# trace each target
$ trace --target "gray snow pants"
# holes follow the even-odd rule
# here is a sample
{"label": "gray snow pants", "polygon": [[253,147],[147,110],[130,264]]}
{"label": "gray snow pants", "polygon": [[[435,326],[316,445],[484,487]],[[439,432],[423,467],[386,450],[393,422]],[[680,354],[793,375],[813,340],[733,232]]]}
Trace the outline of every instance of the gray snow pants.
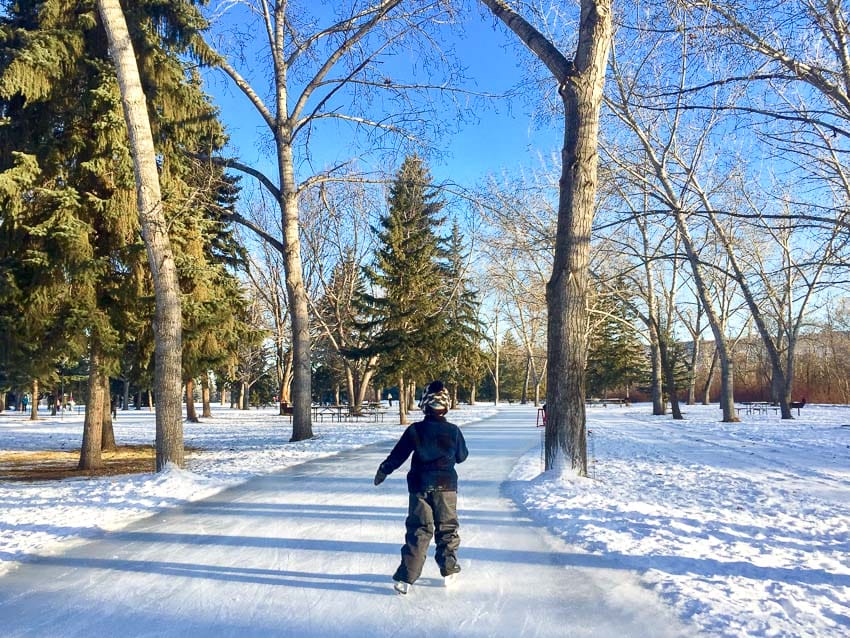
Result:
{"label": "gray snow pants", "polygon": [[410,493],[408,515],[405,522],[406,527],[405,544],[401,549],[401,562],[393,577],[394,580],[413,583],[420,577],[427,555],[427,551],[432,537],[436,536],[436,560],[443,574],[447,568],[451,572],[457,562],[457,551],[460,545],[459,524],[457,517],[457,491],[434,491]]}

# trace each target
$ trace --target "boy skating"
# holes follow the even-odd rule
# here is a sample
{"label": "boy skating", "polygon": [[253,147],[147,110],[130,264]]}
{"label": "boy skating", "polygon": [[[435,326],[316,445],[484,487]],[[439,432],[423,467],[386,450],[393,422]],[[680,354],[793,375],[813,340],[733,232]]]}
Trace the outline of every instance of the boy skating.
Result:
{"label": "boy skating", "polygon": [[402,435],[387,458],[380,465],[374,480],[374,485],[379,485],[412,454],[411,468],[407,475],[409,506],[406,522],[405,544],[401,550],[401,562],[393,577],[396,591],[406,594],[410,587],[420,576],[432,536],[436,541],[436,561],[443,577],[449,577],[461,571],[456,554],[460,543],[457,513],[457,475],[454,466],[467,458],[468,452],[463,435],[457,426],[447,421],[445,417],[450,405],[449,393],[441,381],[434,381],[426,387],[419,404],[424,413],[424,419],[409,426]]}

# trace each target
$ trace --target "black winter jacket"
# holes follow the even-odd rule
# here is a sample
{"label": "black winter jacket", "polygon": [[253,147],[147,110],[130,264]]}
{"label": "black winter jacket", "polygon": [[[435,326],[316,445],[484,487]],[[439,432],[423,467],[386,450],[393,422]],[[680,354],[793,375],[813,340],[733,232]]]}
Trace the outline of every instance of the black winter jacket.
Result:
{"label": "black winter jacket", "polygon": [[386,474],[390,474],[401,466],[412,452],[411,468],[407,475],[408,490],[412,493],[435,490],[440,491],[457,491],[457,474],[454,468],[455,464],[463,462],[469,456],[464,438],[459,428],[446,420],[443,416],[427,414],[424,420],[410,425],[405,431],[387,458],[380,466],[380,470]]}

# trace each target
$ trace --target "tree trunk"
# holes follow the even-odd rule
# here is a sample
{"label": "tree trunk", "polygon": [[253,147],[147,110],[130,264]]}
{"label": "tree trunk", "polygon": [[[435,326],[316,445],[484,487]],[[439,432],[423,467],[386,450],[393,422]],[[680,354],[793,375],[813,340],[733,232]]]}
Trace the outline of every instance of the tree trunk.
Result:
{"label": "tree trunk", "polygon": [[97,0],[97,4],[109,41],[111,55],[115,63],[134,164],[141,231],[146,246],[154,287],[156,307],[154,325],[155,350],[156,438],[156,469],[161,472],[169,462],[181,467],[184,463],[181,396],[182,323],[179,284],[163,211],[156,157],[145,98],[140,81],[137,63],[119,0]]}
{"label": "tree trunk", "polygon": [[33,379],[32,384],[32,398],[30,408],[30,415],[29,420],[35,421],[39,419],[38,414],[39,392],[39,383],[38,379]]}
{"label": "tree trunk", "polygon": [[650,353],[651,359],[651,392],[653,407],[652,415],[661,416],[666,414],[666,404],[663,394],[663,367],[661,361],[661,352],[656,328],[652,327],[650,331],[651,335]]}
{"label": "tree trunk", "polygon": [[532,368],[534,379],[534,403],[535,407],[539,407],[541,405],[540,396],[542,382],[546,369],[546,365],[544,362],[542,374],[538,372],[536,364],[534,363],[533,354],[531,354]]}
{"label": "tree trunk", "polygon": [[588,267],[591,229],[595,206],[597,179],[599,116],[612,33],[611,0],[582,0],[577,49],[574,60],[568,61],[553,44],[501,0],[480,0],[521,39],[548,68],[556,80],[565,111],[562,169],[559,185],[558,219],[552,276],[547,285],[548,326],[547,421],[545,436],[545,469],[555,467],[561,454],[565,454],[578,475],[587,476],[585,405],[585,372],[587,345],[587,313]]}
{"label": "tree trunk", "polygon": [[201,376],[202,398],[202,415],[204,418],[208,418],[212,417],[211,408],[211,394],[209,374],[205,373]]}
{"label": "tree trunk", "polygon": [[104,398],[102,414],[102,426],[101,451],[113,451],[117,450],[117,446],[114,433],[113,421],[112,416],[114,412],[111,393],[110,383],[108,375],[103,374],[103,388]]}
{"label": "tree trunk", "polygon": [[413,379],[408,382],[408,390],[407,397],[408,413],[416,408],[416,383]]}
{"label": "tree trunk", "polygon": [[276,375],[278,383],[279,414],[282,416],[286,414],[286,408],[290,407],[291,395],[290,387],[292,382],[293,365],[292,364],[293,355],[291,350],[285,350],[280,344],[276,348]]}
{"label": "tree trunk", "polygon": [[194,378],[188,378],[185,383],[186,408],[187,422],[198,423],[199,421],[194,401]]}
{"label": "tree trunk", "polygon": [[660,359],[666,390],[671,406],[672,417],[677,420],[683,419],[679,403],[675,375],[675,362],[672,358],[668,345],[668,335],[660,335],[659,344],[659,349]]}
{"label": "tree trunk", "polygon": [[494,347],[494,368],[492,376],[494,384],[494,404],[498,406],[500,399],[500,357],[501,353],[498,329],[498,316],[497,314],[495,324]]}
{"label": "tree trunk", "polygon": [[90,366],[88,384],[88,398],[86,406],[83,435],[78,468],[82,470],[94,470],[102,467],[101,451],[104,395],[102,356],[97,336],[93,335],[91,339],[90,358]]}
{"label": "tree trunk", "polygon": [[696,370],[700,352],[700,341],[698,336],[694,340],[693,347],[691,355],[688,390],[688,394],[687,405],[695,405],[696,401]]}
{"label": "tree trunk", "polygon": [[122,410],[126,412],[129,408],[129,400],[130,380],[126,378],[123,381],[123,391]]}
{"label": "tree trunk", "polygon": [[520,403],[525,406],[528,402],[528,392],[530,384],[531,372],[531,356],[527,354],[526,360],[526,364]]}
{"label": "tree trunk", "polygon": [[277,131],[279,176],[281,187],[281,225],[283,233],[283,259],[292,335],[293,372],[292,395],[293,414],[291,442],[313,438],[311,418],[312,389],[311,384],[311,346],[308,302],[303,276],[299,233],[298,196],[294,174],[289,125]]}
{"label": "tree trunk", "polygon": [[714,337],[721,369],[721,387],[720,406],[723,412],[723,422],[738,422],[734,404],[734,387],[733,364],[723,330],[723,325],[713,308],[702,272],[701,261],[696,251],[682,210],[675,210],[674,216],[686,254],[690,264],[699,299],[702,305]]}
{"label": "tree trunk", "polygon": [[399,393],[398,401],[399,409],[399,424],[404,425],[408,424],[407,413],[407,390],[405,384],[404,375],[399,375],[399,385],[398,383]]}
{"label": "tree trunk", "polygon": [[718,359],[718,350],[715,348],[704,387],[703,396],[703,405],[709,405],[711,388],[716,371]]}
{"label": "tree trunk", "polygon": [[553,44],[501,0],[480,0],[516,34],[548,68],[556,80],[565,111],[562,169],[559,185],[558,219],[552,277],[547,284],[548,325],[547,422],[545,437],[545,469],[555,467],[561,453],[565,454],[579,476],[587,476],[585,393],[585,372],[587,345],[587,300],[590,235],[595,206],[597,179],[599,116],[612,33],[611,0],[582,0],[577,49],[574,60],[568,61]]}
{"label": "tree trunk", "polygon": [[282,354],[282,358],[283,364],[280,376],[279,398],[282,404],[290,405],[291,399],[291,388],[293,373],[293,355],[291,350]]}

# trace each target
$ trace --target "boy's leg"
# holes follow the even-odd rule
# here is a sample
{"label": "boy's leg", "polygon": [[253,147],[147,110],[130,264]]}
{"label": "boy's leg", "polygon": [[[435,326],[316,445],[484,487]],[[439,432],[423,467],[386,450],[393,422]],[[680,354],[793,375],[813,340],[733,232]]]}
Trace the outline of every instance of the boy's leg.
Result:
{"label": "boy's leg", "polygon": [[436,550],[436,560],[443,576],[449,575],[460,571],[457,559],[457,551],[460,545],[459,526],[457,515],[457,491],[439,491],[433,493],[432,503],[434,511]]}
{"label": "boy's leg", "polygon": [[409,498],[409,504],[408,515],[405,523],[406,527],[405,544],[401,550],[401,562],[392,579],[412,584],[419,578],[426,558],[427,550],[434,533],[434,515],[425,493],[410,493]]}

